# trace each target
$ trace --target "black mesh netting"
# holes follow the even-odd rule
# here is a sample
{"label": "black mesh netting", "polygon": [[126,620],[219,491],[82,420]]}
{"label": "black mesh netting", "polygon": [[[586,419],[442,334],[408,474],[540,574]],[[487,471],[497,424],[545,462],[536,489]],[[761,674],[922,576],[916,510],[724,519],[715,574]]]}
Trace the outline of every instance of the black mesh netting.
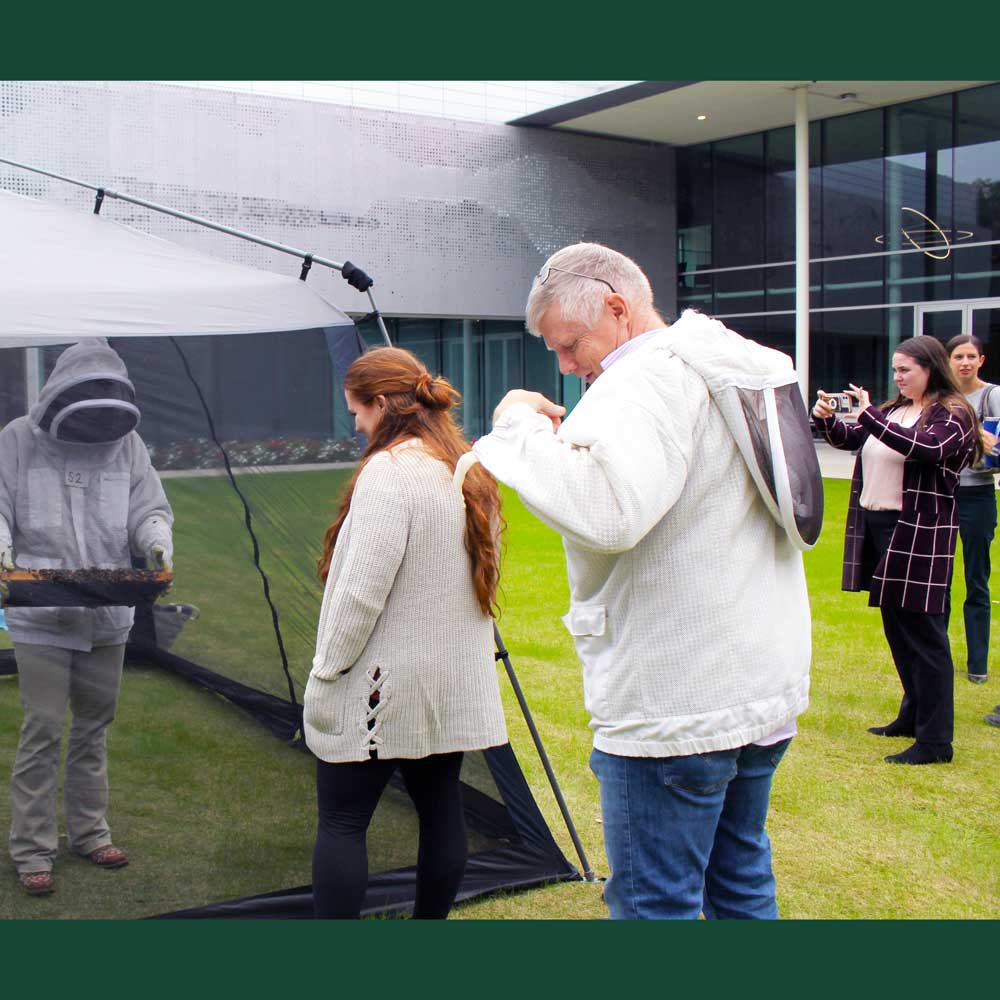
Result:
{"label": "black mesh netting", "polygon": [[[337,375],[356,354],[360,345],[354,326],[325,331],[239,336],[111,339],[125,364],[142,414],[139,429],[174,512],[174,585],[154,606],[138,606],[127,661],[141,669],[162,668],[223,696],[249,725],[263,724],[287,744],[298,739],[301,700],[313,654],[321,594],[314,563],[358,446],[340,394]],[[470,863],[459,898],[551,880],[579,877],[552,839],[509,745],[491,751],[466,755],[462,784],[470,837]],[[416,814],[400,784],[390,788],[379,807],[369,837],[371,884],[365,910],[370,913],[405,911],[412,902],[417,839]],[[261,884],[258,895],[170,909],[169,916],[311,917],[309,830],[301,840],[301,883],[295,888]],[[26,413],[28,398],[49,373],[64,347],[0,349],[0,425]],[[13,658],[7,633],[0,632],[0,657],[11,669]],[[170,827],[170,809],[163,809],[156,822]],[[5,686],[0,697],[13,700],[17,693]],[[271,808],[262,788],[259,809]],[[153,904],[148,915],[163,913]],[[16,729],[5,738],[17,742]],[[212,758],[199,763],[211,770]]]}

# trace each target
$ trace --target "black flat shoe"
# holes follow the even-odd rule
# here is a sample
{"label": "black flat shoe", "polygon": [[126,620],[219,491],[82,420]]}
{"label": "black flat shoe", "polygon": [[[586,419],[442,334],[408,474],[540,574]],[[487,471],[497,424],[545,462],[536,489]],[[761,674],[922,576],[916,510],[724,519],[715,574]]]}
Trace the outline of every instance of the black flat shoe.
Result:
{"label": "black flat shoe", "polygon": [[917,742],[902,752],[884,757],[885,762],[896,764],[918,765],[951,762],[953,758],[953,752],[951,747],[929,745]]}
{"label": "black flat shoe", "polygon": [[868,732],[874,735],[882,737],[903,737],[913,739],[915,738],[915,732],[907,729],[894,722],[884,726],[874,726],[867,729]]}

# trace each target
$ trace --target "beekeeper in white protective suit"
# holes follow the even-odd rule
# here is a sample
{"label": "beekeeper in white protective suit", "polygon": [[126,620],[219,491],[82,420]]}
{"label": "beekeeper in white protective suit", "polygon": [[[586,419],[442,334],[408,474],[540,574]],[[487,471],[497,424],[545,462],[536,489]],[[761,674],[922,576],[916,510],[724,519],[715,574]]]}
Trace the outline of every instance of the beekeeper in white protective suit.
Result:
{"label": "beekeeper in white protective suit", "polygon": [[[172,569],[172,512],[145,446],[135,429],[140,419],[133,386],[121,358],[104,339],[87,339],[63,351],[29,415],[12,421],[0,433],[0,563],[5,568],[44,569],[131,569],[133,552],[155,569]],[[22,888],[37,896],[54,891],[52,868],[57,854],[57,790],[61,738],[68,707],[72,715],[64,782],[64,808],[70,850],[103,868],[118,868],[128,864],[126,853],[113,845],[106,817],[108,801],[106,731],[115,714],[126,641],[135,615],[131,607],[9,607],[5,612],[15,649],[24,719],[12,775],[11,854]]]}

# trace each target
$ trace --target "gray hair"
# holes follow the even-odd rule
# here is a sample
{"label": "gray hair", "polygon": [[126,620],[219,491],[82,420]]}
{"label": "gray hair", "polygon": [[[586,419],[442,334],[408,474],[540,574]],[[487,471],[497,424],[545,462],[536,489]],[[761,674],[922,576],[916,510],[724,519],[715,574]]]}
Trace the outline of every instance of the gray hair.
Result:
{"label": "gray hair", "polygon": [[[555,303],[559,303],[563,319],[591,326],[597,322],[609,291],[608,284],[627,301],[632,309],[642,312],[653,308],[653,294],[648,278],[632,259],[612,249],[596,243],[578,243],[560,249],[550,256],[534,280],[526,305],[526,326],[532,334],[539,336],[538,324],[548,309]],[[553,269],[544,284],[540,280],[548,267]]]}

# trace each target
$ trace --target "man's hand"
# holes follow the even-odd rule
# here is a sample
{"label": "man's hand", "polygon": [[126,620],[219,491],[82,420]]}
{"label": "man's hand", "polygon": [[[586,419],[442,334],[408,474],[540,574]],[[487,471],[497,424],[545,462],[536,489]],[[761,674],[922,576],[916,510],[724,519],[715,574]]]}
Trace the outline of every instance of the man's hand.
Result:
{"label": "man's hand", "polygon": [[527,403],[533,410],[546,416],[551,420],[553,431],[557,430],[566,411],[565,407],[553,402],[540,393],[523,389],[512,389],[503,398],[497,406],[493,414],[494,425],[505,410],[516,403]]}

